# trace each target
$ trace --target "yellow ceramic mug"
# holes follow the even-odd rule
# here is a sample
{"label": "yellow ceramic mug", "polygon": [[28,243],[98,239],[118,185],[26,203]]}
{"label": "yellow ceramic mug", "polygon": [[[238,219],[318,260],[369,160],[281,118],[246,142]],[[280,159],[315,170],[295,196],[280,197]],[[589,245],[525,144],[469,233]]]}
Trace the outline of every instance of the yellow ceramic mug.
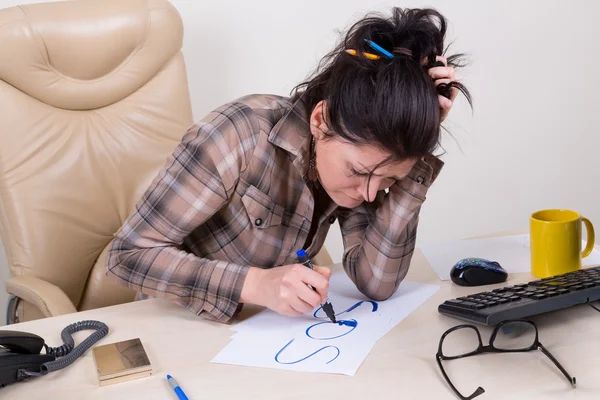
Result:
{"label": "yellow ceramic mug", "polygon": [[[594,247],[595,235],[593,226],[588,219],[573,211],[558,209],[540,210],[530,216],[531,273],[537,277],[544,278],[581,269],[582,265],[582,259],[590,255]],[[587,232],[587,243],[583,253],[581,252],[582,242],[582,221],[585,225]]]}

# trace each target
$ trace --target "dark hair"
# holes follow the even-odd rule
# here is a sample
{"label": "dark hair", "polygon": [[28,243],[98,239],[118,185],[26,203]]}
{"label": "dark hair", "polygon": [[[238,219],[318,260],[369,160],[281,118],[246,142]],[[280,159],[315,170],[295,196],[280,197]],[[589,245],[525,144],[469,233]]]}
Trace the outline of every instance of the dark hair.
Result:
{"label": "dark hair", "polygon": [[[393,155],[380,164],[424,156],[433,152],[439,144],[441,126],[438,93],[448,97],[453,86],[461,91],[472,106],[471,96],[465,86],[457,82],[437,86],[427,72],[431,67],[439,65],[435,57],[445,54],[444,43],[447,26],[445,18],[435,9],[409,9],[393,8],[391,17],[387,18],[379,14],[369,14],[351,26],[344,39],[328,54],[323,58],[312,78],[292,89],[292,100],[302,97],[309,115],[320,100],[326,100],[325,120],[334,134],[352,143],[373,145]],[[371,48],[365,39],[371,40],[393,54],[394,58],[387,58]],[[462,54],[447,56],[448,65],[456,68],[464,66],[460,61]],[[374,60],[365,57],[364,52],[380,55],[380,59]],[[356,50],[356,55],[349,54],[346,50]]]}

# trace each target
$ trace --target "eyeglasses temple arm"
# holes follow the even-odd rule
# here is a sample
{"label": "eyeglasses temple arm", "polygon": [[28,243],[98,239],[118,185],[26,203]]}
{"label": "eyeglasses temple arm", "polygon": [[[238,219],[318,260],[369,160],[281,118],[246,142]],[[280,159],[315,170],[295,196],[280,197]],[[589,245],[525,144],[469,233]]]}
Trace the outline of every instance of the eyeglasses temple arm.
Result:
{"label": "eyeglasses temple arm", "polygon": [[571,376],[564,368],[548,350],[540,343],[536,344],[540,350],[555,364],[567,379],[568,379],[574,389],[576,386],[576,378]]}
{"label": "eyeglasses temple arm", "polygon": [[437,354],[436,359],[439,367],[445,379],[451,388],[455,393],[461,400],[470,400],[484,393],[485,391],[482,387],[478,387],[471,395],[466,397],[461,394],[452,383],[445,371],[442,365],[441,361],[441,357]]}

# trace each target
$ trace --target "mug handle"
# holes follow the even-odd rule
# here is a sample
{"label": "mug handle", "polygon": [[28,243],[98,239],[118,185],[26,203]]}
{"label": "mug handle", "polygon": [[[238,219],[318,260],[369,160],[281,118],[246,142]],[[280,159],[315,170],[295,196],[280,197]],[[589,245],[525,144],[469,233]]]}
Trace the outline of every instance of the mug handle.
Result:
{"label": "mug handle", "polygon": [[585,225],[587,233],[587,243],[585,248],[582,254],[582,258],[589,256],[594,248],[595,244],[595,234],[594,229],[592,224],[587,218],[583,217],[582,216],[582,220]]}

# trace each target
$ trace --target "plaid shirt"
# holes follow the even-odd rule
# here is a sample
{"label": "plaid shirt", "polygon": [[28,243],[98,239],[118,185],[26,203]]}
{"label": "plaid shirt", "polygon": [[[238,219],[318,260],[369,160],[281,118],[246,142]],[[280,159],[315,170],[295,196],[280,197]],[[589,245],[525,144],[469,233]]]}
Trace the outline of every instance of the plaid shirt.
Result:
{"label": "plaid shirt", "polygon": [[351,209],[340,208],[333,203],[313,215],[315,201],[307,177],[310,141],[309,119],[301,99],[292,105],[289,98],[253,94],[222,106],[191,126],[158,175],[138,203],[134,212],[115,235],[107,257],[107,274],[117,278],[144,298],[150,296],[172,299],[200,316],[227,322],[241,309],[240,294],[249,266],[267,268],[296,263],[296,251],[304,246],[312,224],[318,224],[315,235],[306,251],[312,257],[321,249],[330,226],[338,218],[344,244],[343,267],[360,291],[371,298],[382,300],[393,294],[406,274],[414,251],[419,211],[429,187],[436,178],[444,163],[432,156],[420,160],[405,179],[395,183],[387,194],[381,191],[374,202]]}

